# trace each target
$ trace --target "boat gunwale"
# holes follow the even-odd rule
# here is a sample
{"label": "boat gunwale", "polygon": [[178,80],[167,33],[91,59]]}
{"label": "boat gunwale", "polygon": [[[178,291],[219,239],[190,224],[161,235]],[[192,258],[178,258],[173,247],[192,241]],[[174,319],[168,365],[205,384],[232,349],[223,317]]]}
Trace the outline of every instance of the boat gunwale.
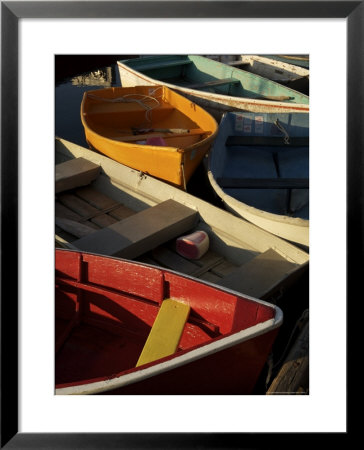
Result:
{"label": "boat gunwale", "polygon": [[[227,335],[213,339],[212,342],[201,344],[190,350],[187,349],[180,354],[175,354],[161,359],[149,364],[144,367],[128,369],[125,374],[120,374],[112,378],[84,383],[70,386],[55,388],[55,395],[85,395],[102,393],[129,385],[168,371],[211,355],[259,336],[280,327],[283,322],[283,312],[280,307],[263,300],[220,286],[205,280],[198,279],[198,282],[219,291],[227,293],[236,296],[238,299],[243,298],[269,307],[274,311],[275,316],[262,322],[237,332],[232,332]],[[196,278],[192,276],[169,269],[157,267],[151,264],[132,261],[132,263],[144,267],[156,268],[162,271],[196,282]],[[116,260],[129,263],[130,261],[123,258],[102,255],[90,252],[83,252],[79,250],[67,249],[56,249],[59,251],[78,253],[84,254]]]}

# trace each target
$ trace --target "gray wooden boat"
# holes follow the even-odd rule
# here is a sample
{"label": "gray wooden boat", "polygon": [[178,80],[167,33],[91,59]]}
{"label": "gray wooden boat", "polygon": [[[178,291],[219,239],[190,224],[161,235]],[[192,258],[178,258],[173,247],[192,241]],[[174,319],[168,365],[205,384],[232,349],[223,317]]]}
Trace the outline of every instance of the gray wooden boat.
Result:
{"label": "gray wooden boat", "polygon": [[[113,256],[125,257],[176,271],[258,298],[271,300],[298,279],[308,267],[309,255],[304,251],[248,222],[183,191],[114,161],[98,153],[58,138],[55,141],[56,173],[56,192],[55,209],[56,241],[57,246]],[[186,259],[176,252],[176,238],[195,230],[205,231],[209,237],[209,249],[199,260]]]}

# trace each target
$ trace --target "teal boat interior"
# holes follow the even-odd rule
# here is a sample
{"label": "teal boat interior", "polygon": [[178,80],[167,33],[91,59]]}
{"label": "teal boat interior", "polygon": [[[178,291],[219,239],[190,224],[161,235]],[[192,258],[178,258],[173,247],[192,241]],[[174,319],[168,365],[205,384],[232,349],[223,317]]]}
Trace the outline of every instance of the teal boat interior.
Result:
{"label": "teal boat interior", "polygon": [[155,80],[183,87],[212,93],[246,98],[302,104],[309,104],[308,96],[268,79],[241,69],[198,55],[159,55],[157,56],[146,56],[119,61],[123,64]]}
{"label": "teal boat interior", "polygon": [[271,213],[309,220],[309,115],[304,113],[279,114],[275,113],[239,113],[227,112],[223,117],[219,126],[219,131],[210,153],[210,169],[217,183],[225,193],[248,205]]}

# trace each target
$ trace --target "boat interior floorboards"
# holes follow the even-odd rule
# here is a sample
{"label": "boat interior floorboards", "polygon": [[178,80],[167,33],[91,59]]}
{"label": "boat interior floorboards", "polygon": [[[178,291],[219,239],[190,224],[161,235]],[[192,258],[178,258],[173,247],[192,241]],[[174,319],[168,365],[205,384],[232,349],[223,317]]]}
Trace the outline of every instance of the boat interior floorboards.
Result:
{"label": "boat interior floorboards", "polygon": [[[86,232],[91,233],[130,216],[137,212],[114,200],[99,191],[91,185],[67,192],[67,196],[58,195],[56,201],[56,233],[61,239],[70,244],[80,238],[80,233],[84,232],[83,227],[89,227]],[[206,281],[219,284],[227,276],[235,271],[240,266],[215,253],[211,248],[198,260],[189,260],[178,254],[175,248],[175,240],[171,240],[149,252],[137,257],[136,261],[142,262],[184,273]],[[247,249],[243,264],[253,258],[256,253]],[[57,242],[58,247],[63,245]]]}

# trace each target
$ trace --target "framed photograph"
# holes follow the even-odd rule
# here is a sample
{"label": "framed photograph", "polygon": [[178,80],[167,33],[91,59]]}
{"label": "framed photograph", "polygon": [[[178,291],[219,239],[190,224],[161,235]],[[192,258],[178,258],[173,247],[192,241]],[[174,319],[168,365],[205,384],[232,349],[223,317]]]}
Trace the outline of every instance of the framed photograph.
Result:
{"label": "framed photograph", "polygon": [[[363,30],[364,7],[362,1],[166,1],[78,1],[1,2],[1,382],[1,448],[8,448],[258,448],[277,438],[292,445],[298,434],[302,443],[319,434],[336,433],[335,439],[348,439],[347,418],[348,391],[347,302],[359,290],[357,285],[364,268],[355,256],[363,247],[363,202],[362,163]],[[54,139],[57,129],[55,121],[55,55],[103,55],[184,54],[188,53],[208,55],[261,54],[310,54],[310,390],[309,395],[283,396],[175,395],[157,396],[54,396]],[[67,118],[67,102],[63,102],[63,114]]]}

